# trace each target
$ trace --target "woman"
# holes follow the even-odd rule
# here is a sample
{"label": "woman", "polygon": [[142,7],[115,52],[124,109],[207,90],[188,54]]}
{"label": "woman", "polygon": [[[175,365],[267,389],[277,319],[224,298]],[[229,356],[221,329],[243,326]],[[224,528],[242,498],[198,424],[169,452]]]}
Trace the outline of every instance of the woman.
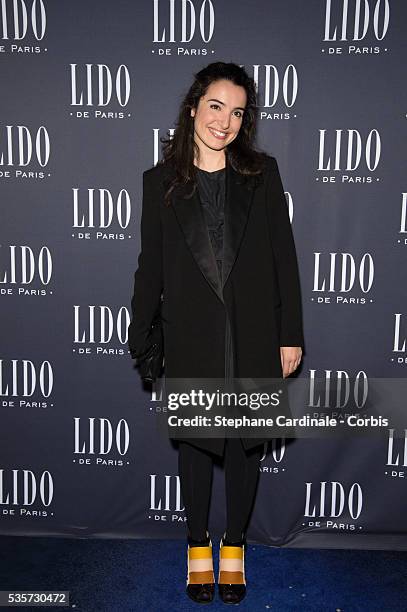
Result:
{"label": "woman", "polygon": [[[141,247],[135,279],[131,321],[128,332],[130,352],[140,363],[163,343],[165,378],[230,378],[234,377],[283,378],[294,372],[300,363],[303,345],[301,298],[295,247],[284,192],[275,158],[255,149],[256,93],[254,81],[237,64],[216,62],[199,71],[181,106],[173,138],[164,140],[163,161],[143,173],[143,207],[141,225]],[[187,593],[196,602],[208,603],[214,596],[214,578],[211,541],[207,528],[214,456],[224,457],[227,524],[220,545],[218,591],[224,603],[238,603],[246,594],[244,555],[246,548],[246,532],[255,497],[264,438],[212,438],[178,439],[180,483],[187,520],[188,564]]]}

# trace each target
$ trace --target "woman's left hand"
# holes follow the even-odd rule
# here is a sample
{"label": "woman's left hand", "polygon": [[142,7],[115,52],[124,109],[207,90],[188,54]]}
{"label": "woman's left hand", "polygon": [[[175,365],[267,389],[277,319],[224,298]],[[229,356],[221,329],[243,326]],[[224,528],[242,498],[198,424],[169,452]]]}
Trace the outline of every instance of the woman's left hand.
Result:
{"label": "woman's left hand", "polygon": [[302,355],[302,347],[284,347],[280,347],[280,354],[283,373],[284,378],[291,374],[291,373],[295,371],[300,363]]}

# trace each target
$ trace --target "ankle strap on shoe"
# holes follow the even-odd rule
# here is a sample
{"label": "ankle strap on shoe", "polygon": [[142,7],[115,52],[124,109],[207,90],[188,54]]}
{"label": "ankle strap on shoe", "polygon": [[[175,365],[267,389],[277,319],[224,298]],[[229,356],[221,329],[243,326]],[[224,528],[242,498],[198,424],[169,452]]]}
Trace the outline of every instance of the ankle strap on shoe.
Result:
{"label": "ankle strap on shoe", "polygon": [[224,545],[222,539],[220,543],[219,560],[219,578],[218,580],[219,584],[246,584],[244,562],[245,553],[244,546],[232,546]]}
{"label": "ankle strap on shoe", "polygon": [[212,543],[211,540],[208,546],[188,546],[188,571],[187,584],[210,584],[214,583],[213,559],[212,554]]}

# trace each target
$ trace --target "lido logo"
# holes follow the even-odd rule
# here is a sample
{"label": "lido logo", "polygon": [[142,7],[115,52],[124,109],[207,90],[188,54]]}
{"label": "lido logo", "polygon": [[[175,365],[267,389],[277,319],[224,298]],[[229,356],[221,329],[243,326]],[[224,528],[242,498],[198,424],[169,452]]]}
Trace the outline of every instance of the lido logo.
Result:
{"label": "lido logo", "polygon": [[[283,460],[285,456],[286,450],[285,437],[280,438],[273,438],[269,441],[264,443],[263,448],[263,454],[260,459],[260,465],[259,469],[261,473],[265,473],[276,474],[283,470]],[[268,457],[271,462],[264,462]]]}
{"label": "lido logo", "polygon": [[34,0],[30,3],[23,0],[0,0],[0,20],[2,36],[3,41],[11,39],[20,41],[24,39],[28,33],[32,33],[36,40],[40,41],[44,39],[46,28],[46,12],[43,0]]}
{"label": "lido logo", "polygon": [[[389,433],[387,453],[387,461],[386,465],[399,468],[399,467],[406,468],[407,466],[407,429],[404,429],[404,438],[396,438],[396,443],[394,435],[395,430],[390,428]],[[404,471],[401,475],[404,478]],[[400,475],[397,471],[395,475]]]}
{"label": "lido logo", "polygon": [[400,227],[399,233],[403,234],[407,234],[407,225],[406,221],[407,215],[407,192],[403,192],[402,195],[401,206]]}
{"label": "lido logo", "polygon": [[53,371],[51,363],[47,360],[37,364],[30,360],[24,359],[13,359],[9,361],[0,359],[0,396],[7,398],[27,397],[31,397],[35,394],[39,394],[45,398],[49,398],[52,392],[54,380]]}
{"label": "lido logo", "polygon": [[45,167],[48,164],[50,156],[50,139],[46,127],[41,125],[34,134],[27,126],[21,125],[16,126],[6,125],[0,132],[0,166],[15,166],[24,167],[36,160],[41,167]]}
{"label": "lido logo", "polygon": [[157,474],[150,474],[150,510],[159,510],[179,512],[184,510],[181,504],[181,492],[179,476],[165,475],[162,477],[158,477]]}
{"label": "lido logo", "polygon": [[[114,196],[108,189],[102,188],[97,189],[91,188],[87,189],[82,199],[80,199],[80,192],[79,188],[73,188],[73,222],[72,227],[75,229],[92,229],[105,230],[113,226],[125,229],[129,226],[132,210],[130,196],[126,189],[121,189],[119,193]],[[96,234],[97,238],[112,235],[102,231]]]}
{"label": "lido logo", "polygon": [[[203,0],[199,3],[194,0],[169,0],[165,3],[160,0],[153,0],[153,22],[154,32],[153,43],[189,43],[194,39],[195,35],[199,36],[204,43],[209,43],[213,37],[215,22],[215,13],[213,4],[211,0]],[[164,21],[163,13],[165,13],[166,22],[165,26],[162,25]]]}
{"label": "lido logo", "polygon": [[342,130],[337,128],[332,135],[325,129],[319,129],[319,136],[318,171],[354,171],[360,169],[363,154],[367,169],[371,172],[376,170],[380,161],[381,151],[381,144],[380,135],[377,129],[372,129],[368,134],[365,143],[359,131],[355,129]]}
{"label": "lido logo", "polygon": [[92,418],[84,419],[80,417],[74,417],[74,438],[75,442],[74,449],[74,454],[89,455],[105,455],[114,451],[123,456],[127,454],[129,447],[129,442],[130,436],[128,422],[124,419],[120,419],[116,424],[112,424],[111,420],[106,418]]}
{"label": "lido logo", "polygon": [[286,449],[285,438],[272,438],[270,441],[265,443],[265,451],[261,459],[262,462],[267,455],[267,451],[271,449],[271,453],[274,463],[281,463],[285,455]]}
{"label": "lido logo", "polygon": [[39,250],[35,250],[27,245],[9,245],[9,248],[4,247],[0,249],[2,268],[2,271],[0,267],[0,285],[29,285],[38,282],[45,286],[51,282],[53,267],[51,251],[47,246],[42,246]]}
{"label": "lido logo", "polygon": [[110,306],[100,305],[101,306],[92,305],[82,307],[79,305],[74,305],[74,342],[78,344],[93,344],[97,343],[102,344],[106,344],[110,342],[114,335],[121,344],[127,344],[127,332],[130,321],[130,315],[128,309],[124,306],[120,307],[114,315]]}
{"label": "lido logo", "polygon": [[350,253],[343,252],[339,253],[332,252],[328,254],[320,252],[314,252],[314,279],[313,292],[348,293],[355,289],[365,294],[369,293],[372,287],[374,278],[374,262],[371,253],[365,253],[358,259]]}
{"label": "lido logo", "polygon": [[324,370],[323,374],[316,378],[316,370],[311,368],[310,373],[309,402],[308,408],[333,408],[331,409],[345,408],[352,402],[352,409],[356,407],[361,409],[365,406],[368,396],[369,387],[367,374],[363,371],[359,371],[355,376],[351,377],[348,372],[341,370],[336,370],[333,374],[333,370]]}
{"label": "lido logo", "polygon": [[[274,65],[253,65],[253,78],[255,82],[261,106],[266,109],[275,107],[276,103],[281,103],[287,108],[293,107],[296,101],[298,93],[298,75],[297,70],[293,64],[289,64],[284,69],[280,69]],[[263,117],[262,113],[259,114]]]}
{"label": "lido logo", "polygon": [[390,15],[389,0],[326,0],[325,13],[325,20],[324,41],[332,42],[339,41],[347,41],[358,42],[365,39],[371,32],[378,42],[384,39],[388,31]]}
{"label": "lido logo", "polygon": [[[308,518],[340,518],[345,512],[345,502],[352,520],[358,519],[362,511],[363,501],[362,489],[359,483],[353,483],[346,493],[344,485],[337,481],[327,482],[323,481],[314,486],[312,482],[306,482],[306,495],[304,516]],[[312,487],[316,488],[316,492]]]}
{"label": "lido logo", "polygon": [[[394,322],[394,335],[393,352],[406,354],[406,344],[407,340],[405,332],[402,331],[402,313],[395,313],[394,316],[395,317]],[[404,359],[404,357],[400,357],[400,359]]]}
{"label": "lido logo", "polygon": [[115,71],[105,64],[87,64],[83,67],[80,67],[76,64],[70,64],[71,106],[86,106],[90,107],[97,106],[101,107],[106,106],[114,101],[124,108],[127,105],[130,97],[130,75],[127,66],[122,64]]}
{"label": "lido logo", "polygon": [[0,469],[0,505],[5,506],[31,506],[35,503],[40,503],[47,508],[53,501],[54,488],[52,476],[50,472],[46,470],[39,474],[27,469],[16,469],[8,470]]}

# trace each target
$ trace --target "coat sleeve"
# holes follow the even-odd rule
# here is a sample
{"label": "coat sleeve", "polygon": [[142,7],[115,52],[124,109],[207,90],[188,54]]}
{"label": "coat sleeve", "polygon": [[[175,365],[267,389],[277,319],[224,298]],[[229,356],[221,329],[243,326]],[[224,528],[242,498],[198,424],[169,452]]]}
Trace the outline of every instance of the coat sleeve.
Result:
{"label": "coat sleeve", "polygon": [[267,200],[266,204],[273,252],[281,302],[280,346],[299,346],[304,348],[301,293],[297,258],[293,234],[283,187],[276,159],[271,156],[266,188]]}
{"label": "coat sleeve", "polygon": [[161,297],[163,286],[162,257],[162,237],[159,207],[160,197],[157,188],[157,183],[153,174],[148,170],[143,173],[142,213],[140,226],[141,234],[141,249],[138,259],[138,267],[134,275],[134,290],[131,302],[131,320],[128,330],[128,345],[132,359],[136,358],[147,350],[153,342],[159,340],[159,324],[152,327],[153,322],[160,313]]}

